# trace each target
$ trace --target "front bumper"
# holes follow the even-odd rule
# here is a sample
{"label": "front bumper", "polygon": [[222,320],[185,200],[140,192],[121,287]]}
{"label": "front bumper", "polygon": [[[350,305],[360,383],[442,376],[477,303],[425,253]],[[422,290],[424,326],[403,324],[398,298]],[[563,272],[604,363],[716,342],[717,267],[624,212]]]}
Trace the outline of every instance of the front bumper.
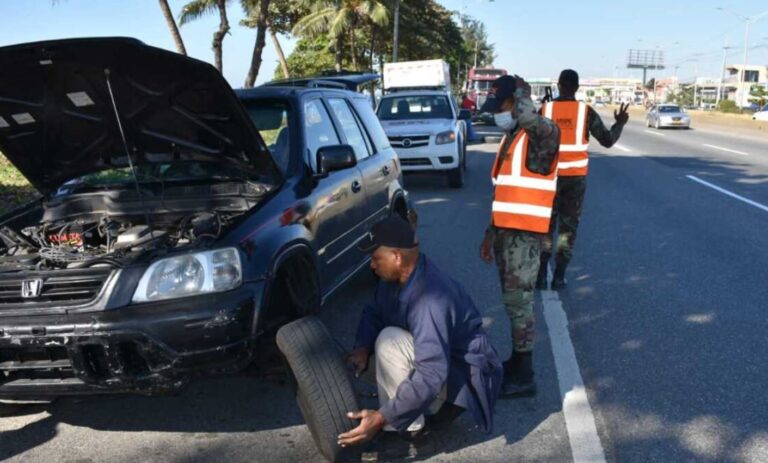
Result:
{"label": "front bumper", "polygon": [[0,318],[0,398],[17,399],[103,393],[137,393],[150,395],[174,392],[196,375],[237,371],[249,363],[264,282],[256,282],[229,292],[144,304],[97,312],[8,317]]}
{"label": "front bumper", "polygon": [[406,172],[413,171],[451,170],[459,166],[459,156],[456,142],[437,145],[430,141],[430,144],[425,146],[412,148],[406,148],[398,147],[394,148],[400,160],[402,170]]}
{"label": "front bumper", "polygon": [[683,120],[677,121],[661,119],[658,126],[666,128],[681,127],[687,128],[690,127],[690,120]]}

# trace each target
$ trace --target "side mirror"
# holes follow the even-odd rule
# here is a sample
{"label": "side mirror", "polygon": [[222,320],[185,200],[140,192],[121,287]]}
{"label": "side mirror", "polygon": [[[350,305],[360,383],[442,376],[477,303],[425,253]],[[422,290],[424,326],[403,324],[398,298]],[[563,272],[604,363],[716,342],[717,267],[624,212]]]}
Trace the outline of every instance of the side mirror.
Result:
{"label": "side mirror", "polygon": [[354,167],[356,166],[356,159],[354,149],[349,145],[332,145],[319,148],[316,155],[318,172],[317,177],[326,177],[332,172]]}
{"label": "side mirror", "polygon": [[470,120],[471,118],[471,112],[467,109],[461,109],[459,112],[458,118],[462,120]]}

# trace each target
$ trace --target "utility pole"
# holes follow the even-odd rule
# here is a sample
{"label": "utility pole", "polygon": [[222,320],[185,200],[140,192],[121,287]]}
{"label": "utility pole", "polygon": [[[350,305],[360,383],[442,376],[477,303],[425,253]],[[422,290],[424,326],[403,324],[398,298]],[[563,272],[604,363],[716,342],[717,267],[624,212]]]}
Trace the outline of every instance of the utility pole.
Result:
{"label": "utility pole", "polygon": [[394,29],[393,34],[394,38],[393,43],[393,53],[392,62],[398,62],[399,35],[399,16],[400,0],[395,0],[394,5]]}
{"label": "utility pole", "polygon": [[474,68],[477,68],[478,48],[478,40],[475,41],[474,61]]}
{"label": "utility pole", "polygon": [[715,106],[718,107],[721,100],[724,96],[723,93],[724,87],[725,71],[727,55],[727,50],[729,49],[728,45],[727,36],[726,39],[725,44],[723,48],[724,51],[723,56],[723,62],[722,64],[720,80],[717,93]]}
{"label": "utility pole", "polygon": [[747,18],[745,22],[746,22],[745,34],[744,47],[744,62],[742,72],[740,73],[739,92],[741,96],[739,103],[739,107],[743,107],[747,105],[748,101],[748,91],[744,88],[746,83],[746,76],[748,61],[748,45],[750,25],[750,18]]}

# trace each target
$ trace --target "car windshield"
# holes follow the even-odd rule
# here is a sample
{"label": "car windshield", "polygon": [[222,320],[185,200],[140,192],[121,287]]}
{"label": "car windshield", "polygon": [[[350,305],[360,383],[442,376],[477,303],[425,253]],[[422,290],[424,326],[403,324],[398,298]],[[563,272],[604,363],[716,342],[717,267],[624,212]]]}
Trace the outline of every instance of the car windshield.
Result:
{"label": "car windshield", "polygon": [[681,111],[679,106],[659,106],[659,112],[662,113],[677,113],[681,112]]}
{"label": "car windshield", "polygon": [[475,81],[473,86],[475,90],[482,91],[486,91],[490,90],[492,82],[493,81]]}
{"label": "car windshield", "polygon": [[248,99],[243,102],[250,117],[259,132],[282,173],[288,171],[290,147],[291,136],[288,122],[291,116],[290,106],[285,102],[277,100],[268,100]]}
{"label": "car windshield", "polygon": [[424,96],[414,96],[392,97],[382,99],[378,112],[379,120],[408,120],[431,119],[452,119],[452,114],[447,97],[439,95],[426,95]]}
{"label": "car windshield", "polygon": [[[234,165],[211,162],[189,161],[141,164],[135,166],[136,178],[139,183],[192,181],[207,180],[221,181],[234,180],[242,180],[248,177],[248,173],[244,172],[241,168]],[[75,192],[97,188],[113,188],[134,187],[134,178],[130,167],[121,167],[109,169],[87,174],[70,180],[63,184],[57,191],[55,196],[64,196]]]}

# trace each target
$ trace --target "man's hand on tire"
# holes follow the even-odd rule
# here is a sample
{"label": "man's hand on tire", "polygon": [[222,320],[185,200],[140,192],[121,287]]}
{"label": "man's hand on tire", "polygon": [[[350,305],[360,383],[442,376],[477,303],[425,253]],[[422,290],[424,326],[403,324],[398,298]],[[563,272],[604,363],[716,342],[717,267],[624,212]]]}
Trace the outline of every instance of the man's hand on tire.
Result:
{"label": "man's hand on tire", "polygon": [[347,366],[355,375],[356,378],[367,369],[370,353],[368,349],[364,347],[360,347],[351,351],[345,358],[345,362]]}
{"label": "man's hand on tire", "polygon": [[351,419],[356,420],[361,420],[360,425],[349,431],[338,436],[338,445],[344,447],[362,444],[370,440],[383,428],[386,423],[386,419],[378,410],[366,410],[356,412],[350,412],[346,415]]}

